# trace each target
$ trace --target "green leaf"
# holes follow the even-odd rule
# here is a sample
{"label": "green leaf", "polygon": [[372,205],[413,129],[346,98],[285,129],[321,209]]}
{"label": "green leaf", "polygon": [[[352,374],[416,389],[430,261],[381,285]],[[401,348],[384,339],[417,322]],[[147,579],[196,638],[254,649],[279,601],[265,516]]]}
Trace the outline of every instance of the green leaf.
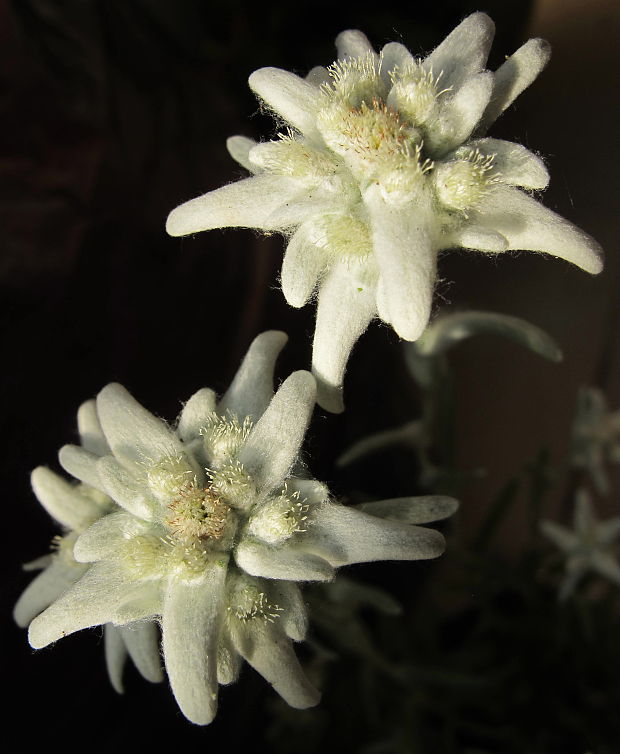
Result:
{"label": "green leaf", "polygon": [[430,325],[415,345],[421,355],[432,356],[444,353],[457,343],[472,336],[482,334],[496,334],[512,340],[551,361],[558,362],[562,360],[562,352],[554,340],[541,329],[520,318],[491,312],[470,311],[443,316]]}

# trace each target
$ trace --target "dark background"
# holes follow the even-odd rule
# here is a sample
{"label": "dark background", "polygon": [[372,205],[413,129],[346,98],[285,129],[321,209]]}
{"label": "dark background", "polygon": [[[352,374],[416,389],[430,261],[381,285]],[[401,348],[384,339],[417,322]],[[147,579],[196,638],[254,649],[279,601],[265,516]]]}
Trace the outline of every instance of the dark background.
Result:
{"label": "dark background", "polygon": [[[219,718],[205,731],[184,721],[165,685],[156,689],[129,672],[125,699],[118,698],[106,682],[100,631],[86,632],[34,654],[8,614],[30,577],[21,573],[19,564],[44,553],[56,529],[29,490],[28,473],[40,463],[56,468],[57,448],[74,439],[76,407],[110,381],[119,380],[151,411],[172,420],[187,397],[202,385],[224,390],[253,336],[267,328],[285,329],[292,340],[280,360],[279,377],[309,364],[314,309],[291,310],[276,287],[283,240],[244,230],[215,231],[185,239],[169,239],[163,230],[167,212],[181,202],[242,175],[223,147],[226,137],[239,132],[259,139],[274,133],[273,123],[261,114],[247,84],[248,73],[267,64],[302,73],[334,59],[333,38],[344,28],[362,28],[376,46],[400,39],[416,54],[431,50],[469,11],[486,10],[496,21],[497,35],[489,66],[494,69],[529,36],[545,36],[554,46],[548,69],[495,126],[491,135],[520,141],[546,158],[553,179],[544,203],[590,232],[606,247],[607,269],[597,280],[561,261],[526,253],[493,258],[462,251],[442,258],[435,307],[487,309],[522,316],[550,332],[566,353],[563,365],[551,365],[509,343],[483,338],[461,346],[451,358],[457,384],[459,465],[465,470],[485,466],[487,474],[471,481],[464,493],[459,527],[476,527],[497,488],[546,446],[561,472],[577,386],[597,383],[618,406],[618,173],[620,156],[617,144],[620,11],[614,0],[444,2],[418,4],[270,3],[133,0],[84,1],[6,0],[0,3],[0,274],[4,361],[2,385],[4,525],[2,555],[3,632],[9,706],[4,705],[11,752],[29,751],[40,745],[79,746],[94,751],[168,745],[262,750],[267,719],[255,700],[273,692],[247,669],[237,687],[222,690]],[[360,436],[403,423],[416,415],[418,399],[393,332],[375,323],[355,348],[345,386],[346,413],[338,417],[318,413],[309,436],[311,469],[342,495],[352,486],[384,490],[382,497],[413,491],[407,464],[371,465],[344,473],[334,468],[334,459]],[[519,550],[524,528],[522,509],[515,505],[496,547],[508,559]],[[413,566],[399,564],[388,578],[406,581]],[[360,578],[376,579],[370,566],[354,570]],[[617,512],[616,500],[600,501],[601,511]],[[554,506],[566,496],[559,479]]]}

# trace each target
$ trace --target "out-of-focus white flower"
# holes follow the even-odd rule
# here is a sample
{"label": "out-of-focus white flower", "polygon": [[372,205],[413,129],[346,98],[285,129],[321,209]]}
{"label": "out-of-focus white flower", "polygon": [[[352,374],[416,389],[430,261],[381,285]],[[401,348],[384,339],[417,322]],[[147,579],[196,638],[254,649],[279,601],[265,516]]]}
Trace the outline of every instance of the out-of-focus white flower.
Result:
{"label": "out-of-focus white flower", "polygon": [[273,369],[287,336],[279,332],[265,332],[254,340],[227,393],[218,401],[212,389],[201,389],[184,405],[175,430],[145,410],[121,385],[108,385],[97,397],[97,414],[111,454],[103,456],[72,445],[61,449],[60,461],[70,474],[110,496],[120,508],[96,521],[76,538],[73,555],[79,562],[92,564],[76,583],[30,624],[31,645],[41,647],[82,628],[109,622],[121,626],[144,619],[161,621],[163,654],[172,690],[184,714],[195,723],[208,724],[215,716],[218,684],[235,681],[243,658],[256,669],[291,706],[302,708],[316,704],[320,696],[305,677],[290,642],[305,638],[307,615],[297,582],[331,580],[338,566],[381,559],[410,560],[437,557],[445,545],[440,533],[417,525],[448,516],[456,505],[451,498],[406,498],[347,507],[331,500],[324,484],[300,476],[299,452],[315,403],[316,383],[310,372],[294,372],[273,395]]}
{"label": "out-of-focus white flower", "polygon": [[483,136],[490,125],[536,77],[549,59],[549,44],[539,39],[529,40],[494,72],[484,70],[494,31],[492,21],[483,12],[470,15],[425,59],[416,58],[400,43],[388,43],[378,55],[362,32],[348,30],[337,36],[338,59],[330,68],[315,67],[304,80],[286,71],[265,67],[250,75],[250,88],[287,128],[276,140],[258,144],[240,135],[227,141],[230,154],[254,175],[182,204],[168,216],[167,231],[176,236],[219,227],[238,226],[280,231],[291,235],[280,275],[286,301],[299,308],[318,290],[318,304],[312,368],[319,384],[318,402],[328,410],[342,411],[341,387],[347,360],[354,343],[375,316],[390,324],[403,339],[414,341],[422,334],[430,318],[438,252],[456,247],[494,253],[517,249],[546,252],[597,274],[602,268],[600,247],[593,239],[542,205],[526,191],[545,189],[549,177],[542,160],[520,145]]}
{"label": "out-of-focus white flower", "polygon": [[609,483],[605,467],[607,462],[620,463],[620,411],[610,411],[604,394],[598,388],[586,387],[579,391],[572,435],[572,465],[589,473],[598,491],[603,494],[609,494]]}
{"label": "out-of-focus white flower", "polygon": [[564,552],[566,574],[560,589],[559,596],[561,600],[566,599],[574,590],[578,582],[588,573],[593,572],[620,586],[620,567],[616,555],[618,547],[616,540],[620,534],[620,517],[613,517],[605,521],[597,521],[588,492],[581,488],[577,493],[572,530],[551,521],[546,520],[541,522],[541,532]]}
{"label": "out-of-focus white flower", "polygon": [[[108,495],[85,483],[72,484],[45,467],[38,467],[31,475],[32,487],[39,501],[47,511],[65,530],[63,535],[54,538],[54,552],[25,565],[25,570],[32,571],[41,569],[41,573],[33,580],[20,597],[14,609],[14,618],[20,627],[25,627],[46,608],[57,600],[87,572],[88,565],[75,561],[73,548],[78,536],[97,520],[119,508]],[[104,628],[104,641],[106,664],[111,683],[117,692],[123,692],[123,670],[128,654],[143,677],[152,682],[164,680],[159,655],[159,641],[157,624],[150,622],[142,621],[118,627],[107,623]],[[110,453],[96,414],[95,401],[83,403],[78,412],[78,428],[83,450],[96,456],[102,456]]]}

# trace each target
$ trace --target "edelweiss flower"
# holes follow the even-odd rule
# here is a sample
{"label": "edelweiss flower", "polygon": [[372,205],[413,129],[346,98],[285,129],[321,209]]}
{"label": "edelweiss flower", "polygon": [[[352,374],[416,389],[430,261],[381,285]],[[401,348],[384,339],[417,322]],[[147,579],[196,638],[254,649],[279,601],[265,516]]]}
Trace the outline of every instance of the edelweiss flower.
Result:
{"label": "edelweiss flower", "polygon": [[574,516],[573,531],[552,521],[541,521],[541,532],[563,551],[566,557],[565,565],[566,574],[560,589],[559,596],[561,600],[566,599],[573,591],[578,582],[589,572],[595,572],[612,582],[620,586],[620,565],[616,557],[617,545],[616,541],[620,533],[620,517],[613,517],[605,521],[598,521],[593,510],[589,495],[586,490],[580,489],[577,494]]}
{"label": "edelweiss flower", "polygon": [[[43,569],[22,594],[14,608],[14,618],[20,627],[25,627],[46,608],[60,597],[87,572],[88,566],[75,560],[73,550],[76,538],[92,524],[118,507],[110,497],[88,484],[71,484],[47,468],[39,467],[31,475],[33,489],[38,499],[51,516],[63,526],[65,533],[54,540],[54,552],[25,565],[27,571]],[[118,627],[107,623],[104,628],[104,644],[107,669],[112,685],[121,694],[123,690],[122,674],[128,653],[142,676],[151,682],[160,682],[163,678],[159,656],[157,627],[155,623],[141,622]],[[110,453],[98,420],[94,401],[87,401],[78,410],[78,426],[82,447],[88,452],[100,456]]]}
{"label": "edelweiss flower", "polygon": [[300,371],[291,375],[273,396],[273,368],[287,337],[279,332],[265,332],[254,340],[230,388],[219,402],[211,389],[200,389],[184,406],[175,430],[148,412],[119,385],[108,385],[97,397],[97,414],[112,454],[104,456],[70,445],[61,450],[61,462],[69,473],[107,494],[122,508],[99,519],[76,538],[73,556],[82,563],[93,563],[79,581],[30,624],[30,642],[36,649],[82,628],[109,622],[119,625],[156,617],[161,622],[163,654],[172,689],[184,714],[193,722],[207,725],[215,715],[218,684],[235,681],[243,658],[264,676],[290,705],[301,708],[316,705],[319,695],[305,677],[290,643],[305,637],[307,615],[296,581],[329,581],[339,565],[382,559],[424,559],[440,555],[444,538],[436,531],[412,525],[437,520],[453,513],[455,502],[448,498],[403,499],[346,507],[331,500],[324,484],[300,476],[299,450],[314,406],[316,387],[311,373]]}
{"label": "edelweiss flower", "polygon": [[598,388],[586,387],[579,391],[572,435],[572,462],[575,467],[589,472],[598,491],[603,494],[609,494],[609,483],[605,467],[606,462],[620,463],[620,411],[610,411],[604,394]]}
{"label": "edelweiss flower", "polygon": [[403,339],[414,341],[421,335],[429,320],[439,251],[456,247],[495,253],[513,249],[542,251],[567,260],[594,274],[601,270],[600,249],[592,239],[520,189],[543,189],[549,181],[543,161],[518,144],[483,137],[487,129],[541,71],[550,56],[548,44],[536,38],[526,43],[495,72],[484,70],[493,35],[493,22],[482,12],[466,18],[426,59],[416,59],[400,43],[389,43],[378,56],[360,31],[345,31],[337,37],[338,59],[329,69],[315,67],[304,80],[289,72],[272,68],[259,69],[249,77],[250,87],[288,129],[276,140],[258,144],[239,135],[228,141],[229,153],[255,176],[210,192],[178,207],[168,216],[167,231],[176,236],[219,227],[240,226],[291,234],[280,277],[286,301],[297,308],[305,304],[318,287],[318,306],[312,368],[319,385],[319,404],[332,411],[342,410],[341,385],[351,347],[375,316],[390,324]]}

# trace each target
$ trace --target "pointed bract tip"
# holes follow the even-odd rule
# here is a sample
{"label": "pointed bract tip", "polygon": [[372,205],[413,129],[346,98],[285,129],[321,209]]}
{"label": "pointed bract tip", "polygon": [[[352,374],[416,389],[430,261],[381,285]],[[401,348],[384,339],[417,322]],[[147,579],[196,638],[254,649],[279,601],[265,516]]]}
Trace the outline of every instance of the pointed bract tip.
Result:
{"label": "pointed bract tip", "polygon": [[185,220],[185,216],[187,213],[183,209],[186,204],[181,204],[170,212],[167,218],[165,228],[167,234],[173,237],[181,237],[189,234],[193,231],[187,229],[187,224]]}
{"label": "pointed bract tip", "polygon": [[43,466],[39,466],[31,471],[30,478],[31,484],[36,494],[36,489],[38,485],[45,482],[50,476],[55,474],[48,468]]}
{"label": "pointed bract tip", "polygon": [[250,87],[258,96],[262,96],[263,87],[266,82],[268,84],[283,71],[275,67],[263,67],[251,73],[247,80]]}
{"label": "pointed bract tip", "polygon": [[336,386],[327,382],[318,375],[315,371],[314,376],[316,380],[317,388],[317,392],[316,401],[319,406],[326,411],[335,414],[343,413],[345,409],[343,398],[343,391],[342,386]]}
{"label": "pointed bract tip", "polygon": [[336,37],[335,42],[338,47],[349,40],[367,40],[366,36],[361,30],[355,29],[345,29],[339,33]]}
{"label": "pointed bract tip", "polygon": [[57,640],[60,636],[55,637],[47,630],[45,624],[40,621],[41,616],[37,616],[30,624],[28,631],[28,639],[30,646],[34,649],[41,649]]}
{"label": "pointed bract tip", "polygon": [[58,452],[58,459],[61,466],[67,473],[71,474],[70,467],[71,469],[71,460],[75,458],[76,452],[78,453],[83,450],[81,447],[73,444],[64,444]]}
{"label": "pointed bract tip", "polygon": [[130,395],[128,390],[121,384],[116,382],[109,383],[100,390],[97,396],[97,401],[115,399],[119,397],[125,397]]}
{"label": "pointed bract tip", "polygon": [[543,66],[549,61],[552,51],[552,47],[550,43],[546,39],[540,38],[531,38],[525,45],[529,45],[538,52],[539,58],[544,61]]}
{"label": "pointed bract tip", "polygon": [[304,690],[304,698],[298,701],[292,700],[288,702],[291,707],[297,709],[308,709],[317,706],[321,700],[322,693],[308,683]]}
{"label": "pointed bract tip", "polygon": [[314,376],[309,371],[303,370],[299,370],[294,372],[285,380],[280,389],[285,385],[293,385],[300,392],[315,402],[317,393],[317,382]]}
{"label": "pointed bract tip", "polygon": [[428,533],[433,532],[433,536],[429,537],[427,554],[424,555],[424,559],[434,559],[440,557],[445,552],[446,546],[446,541],[442,534],[433,529],[427,529]]}
{"label": "pointed bract tip", "polygon": [[96,410],[96,402],[94,398],[91,398],[81,403],[78,409],[78,421],[82,416],[86,417],[94,410]]}
{"label": "pointed bract tip", "polygon": [[593,253],[591,261],[587,267],[584,267],[585,271],[589,272],[590,274],[597,275],[601,273],[604,267],[604,253],[602,247],[595,241],[592,249]]}
{"label": "pointed bract tip", "polygon": [[495,33],[495,23],[489,15],[482,11],[477,11],[464,18],[462,23],[475,24],[481,28],[483,28],[489,33]]}
{"label": "pointed bract tip", "polygon": [[251,345],[257,344],[261,344],[264,342],[270,342],[283,348],[289,340],[288,335],[284,331],[276,330],[268,330],[261,333],[254,338]]}

